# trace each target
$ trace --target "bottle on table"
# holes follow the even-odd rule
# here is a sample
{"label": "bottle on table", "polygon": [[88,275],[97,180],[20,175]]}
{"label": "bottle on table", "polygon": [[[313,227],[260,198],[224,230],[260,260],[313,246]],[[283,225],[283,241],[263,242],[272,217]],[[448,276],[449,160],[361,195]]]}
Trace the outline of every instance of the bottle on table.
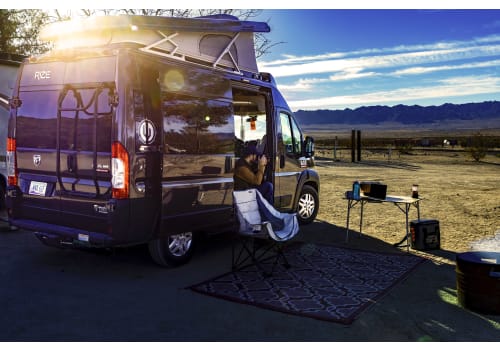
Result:
{"label": "bottle on table", "polygon": [[418,193],[418,186],[417,184],[413,184],[412,187],[412,198],[418,199],[419,198]]}
{"label": "bottle on table", "polygon": [[355,181],[353,184],[353,199],[355,200],[359,200],[360,198],[360,185],[359,181]]}

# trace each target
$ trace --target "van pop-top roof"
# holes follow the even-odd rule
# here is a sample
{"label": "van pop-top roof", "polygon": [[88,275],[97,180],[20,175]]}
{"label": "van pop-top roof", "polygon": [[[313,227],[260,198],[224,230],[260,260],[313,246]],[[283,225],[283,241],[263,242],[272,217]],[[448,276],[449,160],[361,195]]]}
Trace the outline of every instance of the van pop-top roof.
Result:
{"label": "van pop-top roof", "polygon": [[253,73],[258,73],[255,54],[253,32],[270,32],[270,27],[264,22],[240,21],[237,17],[226,15],[221,15],[191,18],[127,15],[118,16],[99,16],[53,23],[45,27],[40,34],[42,40],[53,42],[55,50],[59,50],[98,47],[120,44],[134,44],[139,46],[139,50],[162,56],[208,64],[215,68],[225,69],[238,72],[245,71]]}

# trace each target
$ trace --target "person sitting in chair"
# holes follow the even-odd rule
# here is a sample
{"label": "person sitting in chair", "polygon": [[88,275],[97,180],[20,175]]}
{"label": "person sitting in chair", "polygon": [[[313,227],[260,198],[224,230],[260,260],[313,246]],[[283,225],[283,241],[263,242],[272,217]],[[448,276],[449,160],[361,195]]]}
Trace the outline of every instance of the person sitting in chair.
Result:
{"label": "person sitting in chair", "polygon": [[236,162],[234,174],[234,190],[238,191],[241,190],[245,190],[251,188],[256,188],[270,204],[274,204],[274,190],[272,182],[264,181],[264,172],[268,161],[266,155],[259,153],[255,145],[249,144],[245,149],[241,158]]}

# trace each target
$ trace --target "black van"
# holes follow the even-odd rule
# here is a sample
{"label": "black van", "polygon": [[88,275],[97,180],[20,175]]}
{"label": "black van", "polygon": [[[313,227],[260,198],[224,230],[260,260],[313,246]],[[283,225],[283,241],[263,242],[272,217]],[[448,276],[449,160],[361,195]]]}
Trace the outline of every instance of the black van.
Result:
{"label": "black van", "polygon": [[270,74],[258,72],[253,47],[253,32],[270,31],[266,23],[244,21],[224,16],[189,19],[139,16],[107,16],[72,22],[53,23],[42,35],[55,43],[55,48],[48,54],[26,60],[20,69],[12,100],[7,145],[8,176],[7,205],[11,224],[34,232],[43,243],[55,246],[109,247],[148,243],[152,257],[158,263],[165,266],[185,263],[192,254],[197,232],[220,232],[233,224],[232,196],[234,165],[246,144],[254,142],[268,157],[267,180],[274,182],[276,207],[282,211],[297,211],[301,223],[309,223],[317,216],[319,202],[319,176],[313,169],[314,140],[304,136]]}

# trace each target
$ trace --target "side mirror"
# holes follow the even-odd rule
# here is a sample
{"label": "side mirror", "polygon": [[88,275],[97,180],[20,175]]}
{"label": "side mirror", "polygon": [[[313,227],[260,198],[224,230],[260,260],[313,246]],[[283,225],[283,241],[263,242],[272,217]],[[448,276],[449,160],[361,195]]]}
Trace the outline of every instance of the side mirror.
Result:
{"label": "side mirror", "polygon": [[315,152],[314,148],[315,148],[314,142],[314,138],[310,137],[311,136],[306,136],[304,143],[304,155],[307,157],[313,157]]}

